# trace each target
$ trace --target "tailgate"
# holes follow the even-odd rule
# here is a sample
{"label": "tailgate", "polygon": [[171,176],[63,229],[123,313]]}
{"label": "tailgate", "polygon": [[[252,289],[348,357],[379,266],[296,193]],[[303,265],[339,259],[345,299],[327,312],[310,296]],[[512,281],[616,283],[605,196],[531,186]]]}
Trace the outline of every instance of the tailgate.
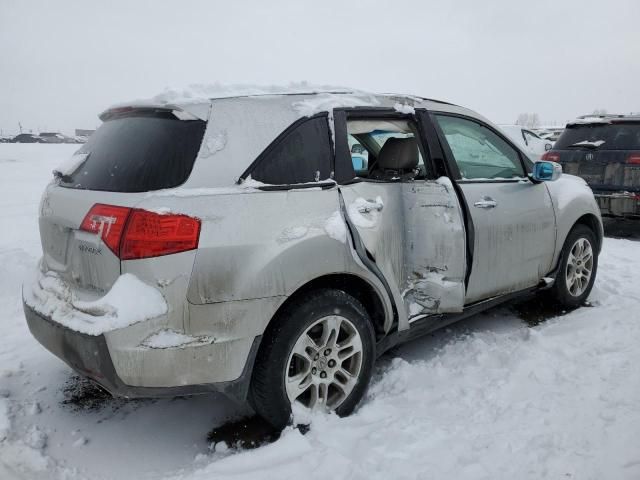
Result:
{"label": "tailgate", "polygon": [[591,150],[574,149],[553,151],[559,155],[559,161],[562,165],[564,172],[581,177],[595,190],[608,191],[625,191],[640,192],[640,163],[629,162],[629,158],[634,159],[633,152],[614,150]]}
{"label": "tailgate", "polygon": [[[120,260],[97,234],[79,230],[82,222],[94,204],[101,203],[123,206],[132,206],[139,201],[136,194],[124,194],[108,192],[99,192],[66,188],[52,183],[46,189],[42,199],[39,222],[41,240],[43,251],[43,269],[55,272],[70,285],[79,296],[93,297],[105,294],[120,275]],[[112,228],[107,219],[101,228]]]}

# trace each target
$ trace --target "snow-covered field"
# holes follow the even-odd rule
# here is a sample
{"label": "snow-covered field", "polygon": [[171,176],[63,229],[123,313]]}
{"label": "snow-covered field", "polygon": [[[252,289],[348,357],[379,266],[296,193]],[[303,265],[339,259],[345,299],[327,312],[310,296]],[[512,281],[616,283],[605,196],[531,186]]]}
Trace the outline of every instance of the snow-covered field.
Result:
{"label": "snow-covered field", "polygon": [[[591,308],[583,308],[530,328],[513,307],[503,307],[409,344],[382,359],[369,393],[357,412],[349,418],[313,417],[311,429],[304,437],[298,430],[287,429],[278,441],[254,450],[210,449],[206,434],[214,427],[245,412],[220,396],[206,396],[171,400],[126,402],[109,398],[76,377],[67,366],[47,352],[30,336],[21,312],[20,283],[35,265],[40,252],[37,222],[38,198],[54,167],[74,152],[74,145],[24,145],[0,144],[0,266],[0,479],[134,479],[157,478],[206,479],[232,478],[361,479],[640,479],[640,242],[606,238]],[[525,307],[544,315],[546,310],[531,302]]]}

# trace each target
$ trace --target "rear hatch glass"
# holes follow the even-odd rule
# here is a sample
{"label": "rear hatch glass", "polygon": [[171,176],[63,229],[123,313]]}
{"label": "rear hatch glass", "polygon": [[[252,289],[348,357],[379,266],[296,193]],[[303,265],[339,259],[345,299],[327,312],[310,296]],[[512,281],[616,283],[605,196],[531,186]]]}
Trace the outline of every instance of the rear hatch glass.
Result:
{"label": "rear hatch glass", "polygon": [[86,158],[74,172],[61,178],[60,185],[67,188],[117,192],[143,192],[176,187],[185,182],[191,172],[204,135],[206,122],[201,120],[179,120],[171,112],[145,111],[134,111],[111,118],[104,122],[79,150],[76,154],[86,154]]}
{"label": "rear hatch glass", "polygon": [[610,123],[598,123],[569,125],[554,146],[554,151],[565,173],[581,176],[595,192],[625,191],[635,192],[640,191],[640,137],[640,122],[620,121],[614,121]]}
{"label": "rear hatch glass", "polygon": [[605,150],[640,150],[640,122],[632,123],[590,124],[569,125],[554,146],[554,149],[559,150],[568,148],[584,146],[586,148],[591,148],[596,147]]}

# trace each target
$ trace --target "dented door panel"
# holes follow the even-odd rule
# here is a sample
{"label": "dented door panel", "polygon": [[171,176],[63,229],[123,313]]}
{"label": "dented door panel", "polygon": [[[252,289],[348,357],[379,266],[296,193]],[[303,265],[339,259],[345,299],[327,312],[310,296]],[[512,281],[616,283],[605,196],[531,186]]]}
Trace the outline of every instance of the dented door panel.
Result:
{"label": "dented door panel", "polygon": [[428,314],[461,311],[464,303],[465,251],[466,241],[462,214],[456,194],[447,179],[440,181],[419,181],[403,183],[384,183],[364,182],[342,187],[341,192],[344,199],[346,214],[356,230],[370,256],[380,270],[393,293],[400,312],[399,329],[408,328],[408,322]]}

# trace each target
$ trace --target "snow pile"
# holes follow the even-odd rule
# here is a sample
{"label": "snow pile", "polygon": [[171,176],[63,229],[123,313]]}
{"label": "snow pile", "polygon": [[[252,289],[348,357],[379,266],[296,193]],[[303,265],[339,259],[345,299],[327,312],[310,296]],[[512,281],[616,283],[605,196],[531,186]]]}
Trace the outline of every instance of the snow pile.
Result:
{"label": "snow pile", "polygon": [[345,244],[347,236],[347,231],[345,222],[341,215],[340,211],[335,211],[326,221],[324,225],[324,230],[328,236]]}
{"label": "snow pile", "polygon": [[297,226],[293,227],[289,227],[283,230],[278,237],[277,240],[278,243],[284,243],[300,239],[305,237],[309,231],[309,228],[305,226]]}
{"label": "snow pile", "polygon": [[354,91],[353,93],[341,95],[336,95],[328,93],[320,93],[311,98],[306,99],[292,104],[293,109],[303,116],[312,116],[319,113],[326,112],[331,112],[336,108],[343,108],[378,105],[379,101],[375,96],[369,93],[360,91]]}
{"label": "snow pile", "polygon": [[379,195],[373,203],[360,197],[356,198],[347,208],[349,217],[356,226],[363,228],[373,228],[377,225],[381,207],[382,209],[383,203],[382,199]]}
{"label": "snow pile", "polygon": [[397,103],[393,106],[394,110],[400,113],[407,114],[415,114],[415,110],[413,106],[406,104]]}
{"label": "snow pile", "polygon": [[128,273],[120,276],[106,295],[94,301],[83,301],[76,298],[66,283],[54,272],[38,273],[36,280],[25,284],[23,290],[25,302],[38,312],[67,327],[79,332],[91,335],[100,335],[106,332],[124,327],[165,314],[168,305],[159,291],[143,282],[133,275]]}
{"label": "snow pile", "polygon": [[53,174],[58,174],[62,176],[66,176],[70,175],[74,172],[79,168],[81,164],[85,162],[89,155],[90,154],[84,153],[77,153],[69,157],[53,170]]}
{"label": "snow pile", "polygon": [[275,85],[235,84],[226,85],[221,83],[205,84],[192,84],[185,88],[176,88],[168,87],[161,93],[151,98],[152,102],[164,104],[193,103],[200,103],[207,100],[217,98],[225,98],[245,96],[289,94],[318,93],[321,92],[339,92],[343,93],[353,91],[353,89],[343,87],[323,85],[315,85],[305,82],[293,82],[285,86]]}
{"label": "snow pile", "polygon": [[592,141],[585,140],[583,141],[572,144],[572,146],[578,146],[599,147],[605,143],[607,141],[603,140]]}
{"label": "snow pile", "polygon": [[180,348],[190,346],[203,345],[213,343],[214,339],[208,336],[201,336],[195,337],[169,329],[165,329],[155,333],[143,341],[142,346],[153,349]]}
{"label": "snow pile", "polygon": [[198,156],[205,158],[211,156],[220,151],[226,146],[227,140],[227,134],[225,130],[213,135],[206,136]]}
{"label": "snow pile", "polygon": [[[573,125],[594,124],[607,124],[611,123],[611,117],[585,117],[583,118],[579,118],[572,121],[566,125]],[[557,126],[553,128],[558,128]]]}

